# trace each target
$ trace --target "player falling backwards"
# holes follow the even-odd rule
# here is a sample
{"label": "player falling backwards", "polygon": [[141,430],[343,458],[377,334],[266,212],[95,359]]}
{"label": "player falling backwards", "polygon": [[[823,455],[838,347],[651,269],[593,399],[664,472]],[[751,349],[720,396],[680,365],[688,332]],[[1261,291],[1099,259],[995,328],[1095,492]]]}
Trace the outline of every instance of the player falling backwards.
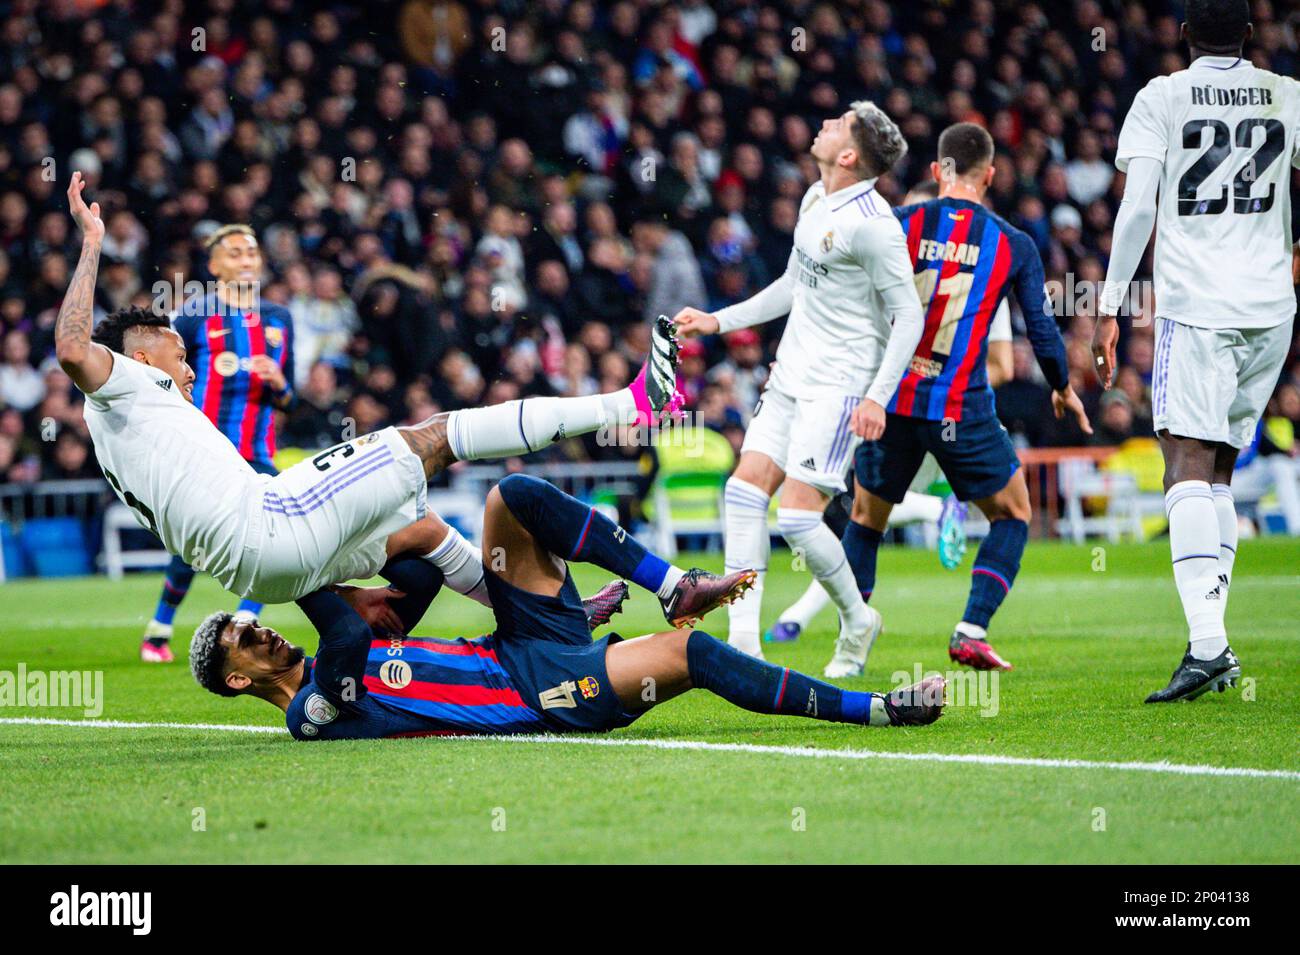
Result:
{"label": "player falling backwards", "polygon": [[877,553],[892,508],[902,500],[926,455],[932,454],[961,502],[975,502],[991,524],[975,558],[967,606],[949,641],[949,655],[954,661],[981,669],[1010,668],[987,641],[989,623],[1013,585],[1027,539],[1030,504],[1026,483],[1010,439],[996,417],[985,362],[990,326],[1000,304],[1012,290],[1024,315],[1029,341],[1050,385],[1056,417],[1072,414],[1086,433],[1092,431],[1081,402],[1069,384],[1065,347],[1046,295],[1042,262],[1033,240],[982,205],[993,176],[994,145],[990,134],[973,123],[958,123],[942,131],[931,172],[941,191],[936,199],[894,210],[907,237],[907,248],[915,269],[915,285],[925,311],[925,329],[907,372],[889,400],[885,434],[858,447],[855,462],[857,493],[843,545],[863,596],[868,598],[875,588]]}
{"label": "player falling backwards", "polygon": [[[209,271],[216,281],[212,291],[185,300],[172,323],[195,370],[194,402],[256,472],[274,476],[275,434],[272,409],[289,410],[293,404],[293,337],[291,316],[285,307],[260,300],[258,289],[264,265],[257,239],[250,226],[236,224],[219,227],[206,239]],[[173,620],[192,583],[195,572],[182,558],[174,556],[166,570],[162,592],[141,644],[141,658],[147,662],[173,662],[170,646]],[[245,597],[237,610],[257,616],[262,605]]]}
{"label": "player falling backwards", "polygon": [[[194,378],[183,343],[166,318],[138,308],[110,314],[92,335],[92,298],[104,229],[97,203],[87,208],[82,198],[83,180],[75,172],[67,193],[72,213],[84,233],[82,253],[55,325],[56,349],[60,364],[86,396],[85,417],[102,470],[119,497],[173,554],[213,576],[229,591],[267,603],[290,601],[332,583],[375,575],[395,554],[416,553],[436,564],[448,535],[446,525],[426,511],[427,480],[456,461],[513,456],[544,448],[556,440],[631,421],[656,421],[674,402],[676,347],[667,318],[661,318],[652,331],[652,354],[631,386],[614,393],[587,397],[531,399],[437,415],[417,426],[385,429],[332,447],[275,476],[257,473],[191,400]],[[684,619],[714,605],[748,574],[723,577],[671,568],[655,586],[670,620]],[[473,592],[483,575],[481,559],[457,561],[458,591]]]}
{"label": "player falling backwards", "polygon": [[754,567],[761,573],[753,592],[731,606],[729,643],[760,657],[761,574],[770,558],[767,513],[771,495],[781,488],[778,525],[787,542],[804,557],[813,576],[827,589],[840,613],[841,625],[834,656],[823,672],[832,678],[859,674],[880,627],[880,615],[860,597],[842,544],[821,518],[831,497],[845,489],[844,478],[860,434],[874,440],[885,427],[885,408],[920,337],[922,318],[903,232],[873,184],[905,154],[906,143],[896,125],[873,103],[862,101],[823,124],[810,149],[822,176],[803,196],[787,271],[754,297],[712,315],[693,308],[683,309],[674,319],[682,335],[712,334],[752,326],[790,313],[771,376],[746,433],[738,466],[725,487],[727,569]]}
{"label": "player falling backwards", "polygon": [[1173,572],[1189,630],[1188,647],[1166,687],[1146,697],[1149,703],[1190,699],[1234,684],[1242,670],[1226,636],[1225,616],[1237,544],[1237,520],[1230,482],[1238,452],[1251,441],[1290,348],[1296,304],[1294,287],[1300,251],[1291,238],[1290,169],[1300,164],[1300,83],[1258,68],[1242,57],[1243,44],[1253,33],[1247,0],[1189,0],[1181,33],[1190,46],[1191,67],[1151,81],[1137,96],[1122,126],[1115,166],[1127,175],[1093,346],[1099,377],[1106,388],[1113,384],[1119,335],[1118,314],[1155,224],[1156,349],[1153,376],[1153,421],[1165,463],[1164,486]]}
{"label": "player falling backwards", "polygon": [[297,601],[321,637],[317,656],[311,659],[273,630],[223,611],[213,614],[195,631],[190,652],[191,669],[200,685],[221,696],[254,695],[284,710],[288,731],[298,740],[342,739],[463,734],[604,731],[627,726],[652,707],[693,688],[704,688],[747,710],[871,726],[924,725],[942,714],[944,682],[940,676],[884,694],[845,690],[744,654],[700,631],[673,629],[625,641],[614,634],[594,642],[565,560],[583,560],[652,586],[669,566],[606,517],[538,478],[519,474],[506,477],[489,493],[484,518],[484,546],[504,556],[502,572],[486,574],[497,629],[473,640],[405,636],[424,613],[439,587],[438,571],[422,561],[406,560],[392,576],[403,588],[389,608],[381,603],[391,590],[319,590]]}

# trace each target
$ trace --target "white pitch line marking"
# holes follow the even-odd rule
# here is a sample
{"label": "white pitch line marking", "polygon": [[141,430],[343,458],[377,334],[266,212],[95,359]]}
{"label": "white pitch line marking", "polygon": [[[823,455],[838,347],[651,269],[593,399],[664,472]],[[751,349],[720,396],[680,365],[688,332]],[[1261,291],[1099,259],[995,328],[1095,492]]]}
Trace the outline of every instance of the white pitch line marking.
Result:
{"label": "white pitch line marking", "polygon": [[[1300,781],[1300,771],[1153,762],[1096,761],[1073,759],[1020,757],[989,754],[918,753],[735,743],[711,743],[706,741],[540,735],[513,736],[466,736],[450,738],[446,741],[470,740],[503,743],[529,743],[651,748],[655,749],[730,752],[803,758],[865,760],[871,759],[1054,769],[1114,770],[1189,776],[1260,778]],[[49,718],[0,718],[0,725],[37,725],[111,729],[179,729],[274,734],[284,734],[285,730],[277,726],[163,722],[138,722],[107,720],[64,720]]]}

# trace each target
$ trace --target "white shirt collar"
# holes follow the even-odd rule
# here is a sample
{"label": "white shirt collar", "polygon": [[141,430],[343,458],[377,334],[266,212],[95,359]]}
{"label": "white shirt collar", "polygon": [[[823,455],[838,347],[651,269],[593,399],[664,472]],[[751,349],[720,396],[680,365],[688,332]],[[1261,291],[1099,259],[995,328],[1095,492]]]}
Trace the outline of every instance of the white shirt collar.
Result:
{"label": "white shirt collar", "polygon": [[1247,62],[1244,58],[1235,56],[1202,55],[1194,60],[1190,65],[1190,69],[1209,69],[1224,71],[1232,69]]}
{"label": "white shirt collar", "polygon": [[826,196],[828,201],[833,203],[831,211],[836,211],[862,195],[866,194],[874,188],[877,178],[870,178],[840,189]]}

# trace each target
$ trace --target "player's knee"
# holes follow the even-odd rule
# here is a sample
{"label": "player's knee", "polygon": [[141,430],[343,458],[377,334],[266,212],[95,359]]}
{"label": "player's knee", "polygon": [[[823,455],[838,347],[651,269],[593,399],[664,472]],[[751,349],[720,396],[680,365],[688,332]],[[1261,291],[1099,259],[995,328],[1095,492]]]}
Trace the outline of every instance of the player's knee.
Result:
{"label": "player's knee", "polygon": [[513,473],[501,479],[493,490],[513,515],[521,518],[535,511],[541,499],[544,489],[548,487],[545,481],[531,475],[520,473]]}
{"label": "player's knee", "polygon": [[999,520],[1003,519],[1016,520],[1028,523],[1031,516],[1031,508],[1027,499],[1017,498],[999,502],[997,517],[989,516],[989,520]]}
{"label": "player's knee", "polygon": [[795,540],[814,532],[822,525],[822,516],[819,511],[794,507],[778,507],[777,516],[778,529],[787,540]]}
{"label": "player's knee", "polygon": [[850,516],[853,522],[868,526],[871,512],[871,500],[869,494],[859,486],[857,486],[852,501]]}
{"label": "player's knee", "polygon": [[781,483],[784,476],[777,464],[765,455],[754,453],[744,453],[731,477],[770,496]]}

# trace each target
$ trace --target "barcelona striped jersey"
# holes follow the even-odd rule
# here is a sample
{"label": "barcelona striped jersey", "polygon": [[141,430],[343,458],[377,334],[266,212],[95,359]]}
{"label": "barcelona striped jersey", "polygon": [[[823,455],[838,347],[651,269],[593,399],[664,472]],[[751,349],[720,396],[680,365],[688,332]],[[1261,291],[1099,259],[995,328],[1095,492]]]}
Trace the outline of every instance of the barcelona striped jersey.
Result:
{"label": "barcelona striped jersey", "polygon": [[[286,713],[287,728],[299,740],[481,734],[509,734],[545,731],[541,714],[526,705],[498,658],[493,637],[446,639],[395,635],[374,635],[368,642],[361,685],[351,694],[326,674],[317,675],[317,660],[307,659],[307,681],[298,692]],[[330,652],[323,642],[321,654]]]}
{"label": "barcelona striped jersey", "polygon": [[893,210],[903,227],[914,268],[914,278],[925,314],[923,337],[887,409],[896,414],[930,420],[982,420],[994,416],[994,396],[988,382],[986,363],[988,334],[993,315],[1009,292],[1014,291],[1025,318],[1027,336],[1052,389],[1059,390],[1068,383],[1065,349],[1045,292],[1043,266],[1037,249],[1030,237],[978,203],[952,198],[941,198]]}
{"label": "barcelona striped jersey", "polygon": [[291,389],[293,378],[293,341],[291,315],[284,306],[263,302],[255,310],[242,310],[222,302],[213,294],[188,299],[172,324],[184,341],[196,378],[193,393],[194,403],[235,446],[246,461],[270,466],[276,450],[273,417],[273,395],[268,385],[249,371],[253,356],[268,355],[281,366]]}

